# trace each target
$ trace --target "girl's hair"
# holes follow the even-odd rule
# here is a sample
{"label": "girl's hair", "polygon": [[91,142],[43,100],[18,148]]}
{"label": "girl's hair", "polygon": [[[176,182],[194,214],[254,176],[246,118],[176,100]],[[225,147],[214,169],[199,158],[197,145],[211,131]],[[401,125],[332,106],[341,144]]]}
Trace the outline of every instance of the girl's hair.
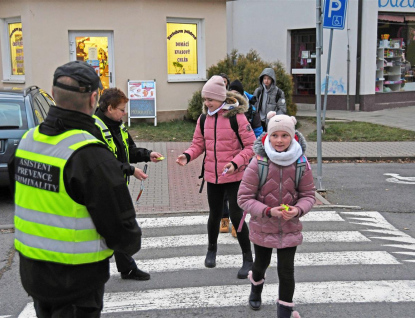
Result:
{"label": "girl's hair", "polygon": [[221,77],[226,79],[227,80],[226,89],[227,90],[229,90],[230,81],[228,75],[225,73],[220,73],[219,76],[221,76]]}
{"label": "girl's hair", "polygon": [[114,108],[121,103],[125,103],[129,101],[127,97],[120,89],[116,88],[111,88],[104,90],[104,91],[100,98],[99,103],[99,109],[103,112],[107,111],[107,110],[110,105]]}

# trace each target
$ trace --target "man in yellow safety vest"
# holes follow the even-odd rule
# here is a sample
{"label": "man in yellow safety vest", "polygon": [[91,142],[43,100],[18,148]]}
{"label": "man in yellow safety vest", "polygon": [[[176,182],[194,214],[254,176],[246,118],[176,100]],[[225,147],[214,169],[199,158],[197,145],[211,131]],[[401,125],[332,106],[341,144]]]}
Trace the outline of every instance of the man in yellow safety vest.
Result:
{"label": "man in yellow safety vest", "polygon": [[34,300],[34,306],[38,317],[99,317],[103,306],[104,285],[109,279],[109,259],[115,251],[131,255],[141,249],[141,230],[136,221],[135,211],[128,188],[118,162],[106,145],[93,136],[96,131],[95,121],[92,117],[98,98],[98,89],[103,87],[94,69],[85,62],[75,61],[58,67],[54,73],[52,93],[58,106],[51,108],[44,122],[24,135],[16,152],[14,160],[8,169],[13,169],[15,180],[15,246],[20,255],[20,274],[23,287]]}

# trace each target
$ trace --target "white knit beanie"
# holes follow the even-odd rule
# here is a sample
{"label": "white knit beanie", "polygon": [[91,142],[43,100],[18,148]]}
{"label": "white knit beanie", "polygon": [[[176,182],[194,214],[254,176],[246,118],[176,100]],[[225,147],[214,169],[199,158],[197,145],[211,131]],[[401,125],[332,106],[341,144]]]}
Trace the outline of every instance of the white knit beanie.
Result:
{"label": "white knit beanie", "polygon": [[213,76],[207,81],[202,90],[202,98],[211,98],[209,99],[217,100],[222,102],[226,100],[226,88],[222,77],[220,76],[214,75],[216,76]]}
{"label": "white knit beanie", "polygon": [[282,115],[276,115],[276,111],[272,111],[267,114],[267,118],[269,119],[268,123],[267,130],[268,135],[271,135],[273,132],[278,131],[285,131],[289,133],[292,139],[293,137],[294,139],[295,131],[295,125],[297,122],[295,117],[294,116]]}

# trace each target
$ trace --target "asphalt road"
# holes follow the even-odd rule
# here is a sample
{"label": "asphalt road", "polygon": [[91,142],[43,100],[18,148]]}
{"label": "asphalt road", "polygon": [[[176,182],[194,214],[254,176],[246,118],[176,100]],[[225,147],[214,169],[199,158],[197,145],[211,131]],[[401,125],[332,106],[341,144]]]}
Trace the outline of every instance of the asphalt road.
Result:
{"label": "asphalt road", "polygon": [[[329,164],[323,164],[322,173],[322,181],[323,187],[327,192],[327,198],[330,203],[340,205],[354,205],[362,207],[364,209],[375,209],[382,212],[392,212],[411,213],[415,212],[415,163],[407,163],[403,164],[397,163],[331,163]],[[317,165],[313,163],[312,167],[314,176],[317,177]]]}
{"label": "asphalt road", "polygon": [[[413,201],[415,186],[410,178],[415,176],[415,164],[342,164],[323,164],[323,184],[327,190],[327,198],[333,205],[356,206],[361,208],[319,208],[314,210],[310,219],[303,222],[305,241],[298,249],[296,265],[296,300],[300,314],[307,318],[340,317],[375,317],[379,318],[410,317],[415,311],[415,205]],[[255,313],[248,308],[246,301],[249,294],[249,281],[236,279],[236,273],[241,261],[240,251],[235,239],[228,234],[220,234],[218,255],[228,259],[219,261],[216,269],[204,269],[203,261],[206,250],[206,220],[193,221],[191,216],[176,220],[168,216],[157,219],[138,219],[143,228],[143,249],[134,256],[141,269],[150,271],[152,278],[148,282],[122,281],[111,259],[111,278],[106,287],[106,302],[103,317],[267,317],[276,316],[275,307],[278,280],[274,261],[268,270],[263,309]],[[18,266],[18,257],[13,251],[13,233],[3,231],[0,235],[0,316],[20,317],[32,317],[31,300],[21,287]],[[0,224],[12,223],[13,209],[10,197],[0,192]],[[207,216],[199,214],[194,219]],[[318,171],[313,164],[314,175]],[[407,183],[396,183],[400,180]],[[394,178],[394,182],[386,181]]]}

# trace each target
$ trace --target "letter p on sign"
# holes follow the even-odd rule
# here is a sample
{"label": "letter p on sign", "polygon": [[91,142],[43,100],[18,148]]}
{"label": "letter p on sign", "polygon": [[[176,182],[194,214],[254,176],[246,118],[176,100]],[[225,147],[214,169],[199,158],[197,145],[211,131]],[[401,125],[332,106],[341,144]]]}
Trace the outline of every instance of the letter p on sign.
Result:
{"label": "letter p on sign", "polygon": [[325,0],[323,20],[323,28],[336,29],[344,29],[347,7],[347,0]]}

